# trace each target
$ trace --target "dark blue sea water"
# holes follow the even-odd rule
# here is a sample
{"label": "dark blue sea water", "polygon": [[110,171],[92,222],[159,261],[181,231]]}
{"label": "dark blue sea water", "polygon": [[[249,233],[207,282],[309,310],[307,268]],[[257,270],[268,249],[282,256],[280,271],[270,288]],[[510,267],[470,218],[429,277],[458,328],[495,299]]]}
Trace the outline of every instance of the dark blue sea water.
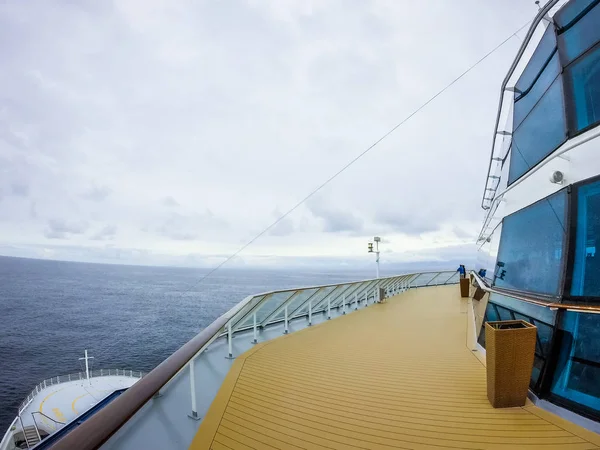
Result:
{"label": "dark blue sea water", "polygon": [[79,359],[86,348],[95,359],[93,368],[117,368],[149,371],[219,316],[248,295],[278,288],[314,285],[369,278],[371,273],[339,273],[221,269],[196,287],[192,287],[207,271],[202,269],[108,265],[0,257],[0,437],[15,417],[18,406],[36,384],[44,379],[81,370]]}

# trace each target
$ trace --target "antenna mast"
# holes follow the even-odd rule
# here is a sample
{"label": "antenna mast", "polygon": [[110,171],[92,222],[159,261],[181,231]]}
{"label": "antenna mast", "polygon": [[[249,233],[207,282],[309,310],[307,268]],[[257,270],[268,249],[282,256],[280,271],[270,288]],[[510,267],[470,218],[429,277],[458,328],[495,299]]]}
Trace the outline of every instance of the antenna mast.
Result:
{"label": "antenna mast", "polygon": [[94,357],[88,357],[88,353],[87,348],[84,352],[84,358],[79,358],[79,360],[85,360],[86,378],[86,379],[89,383],[91,386],[91,382],[89,374],[89,365],[88,363],[89,359],[94,359]]}

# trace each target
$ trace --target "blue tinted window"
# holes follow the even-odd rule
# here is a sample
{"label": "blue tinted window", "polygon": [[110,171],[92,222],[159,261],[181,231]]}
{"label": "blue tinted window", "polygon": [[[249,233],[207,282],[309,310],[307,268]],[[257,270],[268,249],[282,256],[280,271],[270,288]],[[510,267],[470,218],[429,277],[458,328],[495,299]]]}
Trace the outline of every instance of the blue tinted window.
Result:
{"label": "blue tinted window", "polygon": [[577,296],[591,296],[600,297],[600,253],[598,252],[600,244],[600,181],[579,188],[577,195],[577,226],[574,263],[571,294]]}
{"label": "blue tinted window", "polygon": [[585,128],[600,121],[600,46],[571,65],[565,72],[565,82],[568,86],[568,92],[572,94],[571,107],[572,111],[570,111],[572,128],[577,131]]}
{"label": "blue tinted window", "polygon": [[565,233],[566,190],[563,190],[553,195],[509,216],[504,219],[495,274],[494,284],[499,287],[551,295],[558,295],[561,281],[561,263],[563,255],[563,244]]}
{"label": "blue tinted window", "polygon": [[525,92],[519,96],[515,102],[513,117],[513,129],[516,129],[546,91],[551,84],[556,78],[560,72],[561,68],[559,60],[558,53],[555,53],[549,63],[532,86],[530,90]]}
{"label": "blue tinted window", "polygon": [[551,340],[553,332],[553,328],[549,325],[546,324],[539,321],[534,321],[530,323],[532,323],[538,328],[537,335],[538,342],[539,354],[544,357],[548,355],[550,351]]}
{"label": "blue tinted window", "polygon": [[518,90],[522,92],[528,90],[552,54],[556,46],[556,36],[553,26],[549,26],[546,30],[540,42],[536,48],[531,58],[528,62],[526,67],[515,85]]}
{"label": "blue tinted window", "polygon": [[497,307],[492,302],[488,302],[485,313],[484,314],[484,318],[481,330],[478,339],[478,343],[484,348],[486,347],[485,336],[485,323],[489,321],[493,321],[492,322],[501,320],[498,314]]}
{"label": "blue tinted window", "polygon": [[590,48],[600,40],[600,9],[600,5],[597,5],[569,29],[559,36],[559,45],[564,59],[563,64],[567,64]]}
{"label": "blue tinted window", "polygon": [[558,363],[554,375],[551,390],[553,394],[583,405],[600,412],[600,361],[600,315],[570,312],[565,312],[558,336],[559,350]]}
{"label": "blue tinted window", "polygon": [[504,321],[515,320],[514,316],[512,315],[510,310],[507,309],[500,306],[496,306],[499,316],[499,320]]}
{"label": "blue tinted window", "polygon": [[509,185],[524,174],[558,147],[566,138],[564,111],[564,105],[561,78],[558,77],[527,117],[515,131],[513,135],[508,181]]}
{"label": "blue tinted window", "polygon": [[556,23],[559,27],[563,27],[569,24],[591,4],[595,1],[593,0],[571,0],[564,6],[555,14],[554,19]]}

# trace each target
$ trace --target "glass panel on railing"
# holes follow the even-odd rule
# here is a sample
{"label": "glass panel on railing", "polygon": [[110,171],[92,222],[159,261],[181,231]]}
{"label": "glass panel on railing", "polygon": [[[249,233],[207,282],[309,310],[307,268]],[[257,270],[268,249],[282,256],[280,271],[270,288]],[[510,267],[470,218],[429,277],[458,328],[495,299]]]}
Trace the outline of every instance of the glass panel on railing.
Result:
{"label": "glass panel on railing", "polygon": [[[358,292],[362,283],[358,283],[349,285],[342,286],[336,291],[331,294],[331,307],[336,307],[337,305],[341,305],[341,304],[345,294],[348,299],[348,296],[353,295],[353,293]],[[325,302],[325,306],[328,304]]]}
{"label": "glass panel on railing", "polygon": [[[343,303],[344,299],[343,295],[345,295],[345,303],[348,304],[355,302],[355,297],[358,297],[359,302],[360,301],[364,300],[365,294],[371,295],[371,290],[375,288],[376,282],[374,281],[368,281],[359,284],[359,286],[353,285],[352,289],[347,290],[335,303],[335,306],[341,305]],[[334,306],[333,302],[331,306]]]}
{"label": "glass panel on railing", "polygon": [[[232,322],[232,327],[235,328],[244,327],[248,320],[246,316],[248,312],[252,310],[257,304],[265,298],[265,295],[260,295],[253,298],[236,314],[237,318]],[[250,315],[250,321],[253,319]],[[242,325],[241,321],[245,321]]]}
{"label": "glass panel on railing", "polygon": [[414,287],[424,286],[428,284],[437,274],[438,273],[423,273],[425,274],[420,274],[417,278],[412,281],[411,284]]}
{"label": "glass panel on railing", "polygon": [[[309,300],[312,304],[314,310],[318,306],[320,302],[337,289],[341,289],[341,286],[328,286],[330,287],[323,288],[323,290],[318,293],[312,298]],[[299,309],[293,316],[294,317],[304,315],[308,313],[308,303],[307,303]],[[294,310],[289,312],[294,313]]]}
{"label": "glass panel on railing", "polygon": [[271,314],[281,305],[293,295],[297,291],[288,291],[272,294],[271,296],[260,308],[257,312],[257,322],[260,323],[263,321]]}
{"label": "glass panel on railing", "polygon": [[445,284],[458,283],[459,281],[459,276],[460,276],[458,272],[456,272],[450,276],[445,282]]}
{"label": "glass panel on railing", "polygon": [[446,282],[455,274],[451,272],[444,271],[437,274],[429,283],[430,286],[441,285],[446,284]]}
{"label": "glass panel on railing", "polygon": [[[315,288],[313,289],[308,289],[301,291],[289,302],[288,307],[288,313],[294,312],[302,303],[308,300],[313,301],[318,297],[320,293],[316,294],[320,288]],[[283,308],[277,315],[272,318],[272,321],[282,320],[285,314],[285,310]]]}

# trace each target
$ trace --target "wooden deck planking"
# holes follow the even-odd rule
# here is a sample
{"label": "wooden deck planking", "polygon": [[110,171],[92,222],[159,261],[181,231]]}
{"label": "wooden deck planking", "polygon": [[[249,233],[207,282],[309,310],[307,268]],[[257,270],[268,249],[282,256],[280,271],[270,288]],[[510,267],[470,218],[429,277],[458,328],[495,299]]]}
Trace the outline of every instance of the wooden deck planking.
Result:
{"label": "wooden deck planking", "polygon": [[530,404],[523,408],[493,409],[487,401],[484,367],[467,346],[468,319],[467,302],[458,296],[458,286],[447,286],[412,290],[388,301],[256,346],[237,359],[202,423],[190,449],[324,449],[386,449],[395,448],[418,449],[431,448],[492,449],[509,448],[540,449],[600,449],[600,436],[565,421]]}

